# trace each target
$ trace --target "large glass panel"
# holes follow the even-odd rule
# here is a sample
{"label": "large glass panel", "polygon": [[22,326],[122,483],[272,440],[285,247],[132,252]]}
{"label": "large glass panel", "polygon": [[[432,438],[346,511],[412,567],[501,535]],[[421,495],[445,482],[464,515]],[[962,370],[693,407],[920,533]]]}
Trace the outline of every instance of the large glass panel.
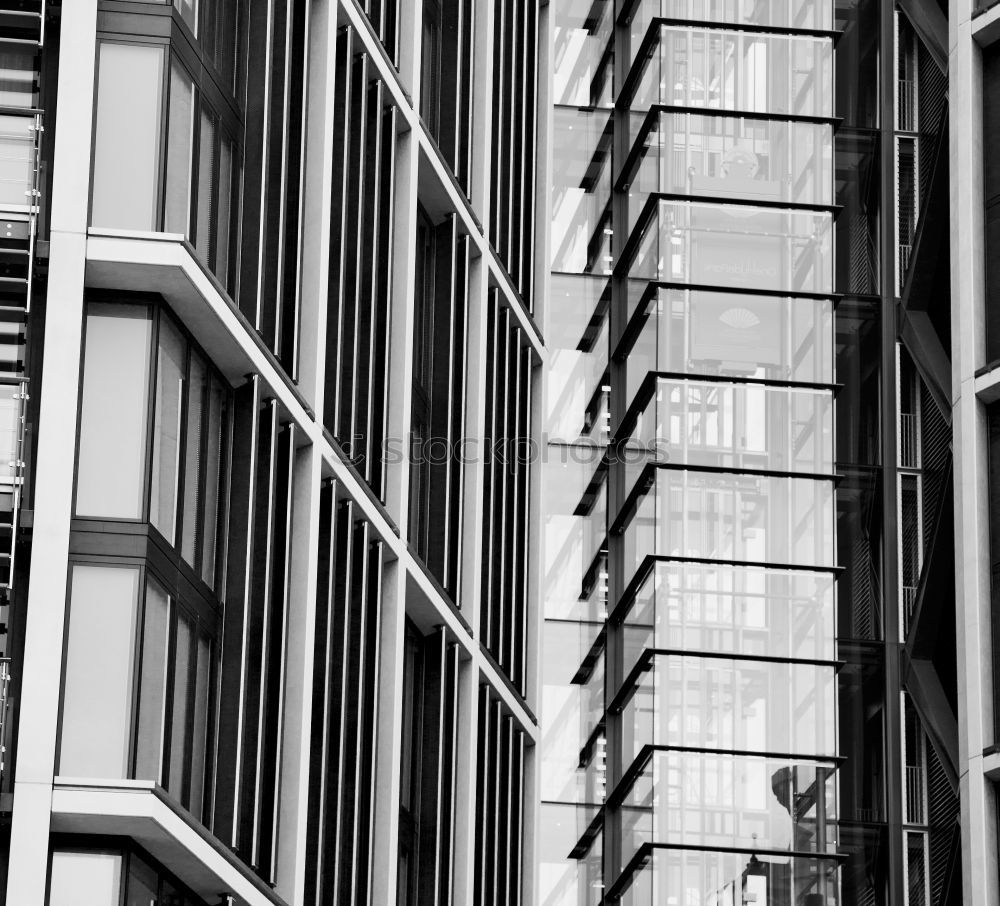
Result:
{"label": "large glass panel", "polygon": [[182,532],[181,552],[186,562],[198,568],[197,555],[203,536],[203,526],[199,511],[202,493],[202,481],[205,464],[203,456],[203,438],[202,434],[207,407],[210,382],[206,364],[203,358],[193,351],[190,358],[190,371],[187,396]]}
{"label": "large glass panel", "polygon": [[613,57],[612,51],[614,14],[614,3],[604,0],[590,4],[582,4],[576,0],[557,0],[554,4],[552,64],[553,70],[553,103],[584,107],[610,107],[612,100]]}
{"label": "large glass panel", "polygon": [[650,854],[650,859],[632,877],[619,902],[623,906],[661,906],[667,904],[682,906],[749,906],[836,906],[840,903],[839,864],[834,858],[807,858],[784,856],[760,855],[752,849],[741,852],[722,852],[658,848]]}
{"label": "large glass panel", "polygon": [[647,196],[652,192],[803,204],[833,204],[833,125],[699,114],[663,113],[649,122],[642,113],[631,115],[632,144],[642,143],[635,171],[626,175],[630,180],[628,224],[631,228]]}
{"label": "large glass panel", "polygon": [[790,472],[833,474],[833,391],[709,381],[659,379],[652,385],[652,394],[630,437],[629,445],[650,460],[733,469],[754,469]]}
{"label": "large glass panel", "polygon": [[751,206],[661,201],[652,218],[644,228],[629,267],[629,280],[653,280],[740,289],[758,289],[786,292],[793,295],[798,292],[829,293],[832,286],[833,239],[832,214],[772,209]]}
{"label": "large glass panel", "polygon": [[185,369],[186,343],[169,317],[161,316],[159,334],[150,507],[150,521],[170,543],[174,543],[177,518],[177,491],[180,462],[180,442]]}
{"label": "large glass panel", "polygon": [[151,320],[147,306],[90,303],[87,309],[76,497],[76,514],[82,516],[140,519],[143,514]]}
{"label": "large glass panel", "polygon": [[22,116],[0,116],[0,205],[7,207],[16,207],[34,204],[34,200],[28,195],[33,186],[35,147],[34,119]]}
{"label": "large glass panel", "polygon": [[643,674],[624,705],[622,721],[625,763],[631,762],[645,745],[822,756],[836,750],[836,667],[810,664],[659,654],[654,656],[652,669]]}
{"label": "large glass panel", "polygon": [[166,592],[154,580],[148,580],[146,587],[138,715],[135,777],[143,779],[150,779],[161,782],[168,654],[169,601]]}
{"label": "large glass panel", "polygon": [[834,377],[834,321],[832,300],[780,298],[733,293],[650,288],[647,283],[636,281],[630,301],[631,329],[637,334],[626,359],[627,399],[632,399],[648,373],[654,371],[775,380],[785,382],[833,383]]}
{"label": "large glass panel", "polygon": [[660,561],[655,564],[623,618],[624,661],[622,675],[629,673],[643,649],[654,648],[821,660],[836,659],[834,573]]}
{"label": "large glass panel", "polygon": [[195,92],[193,80],[175,59],[171,61],[168,136],[166,154],[166,183],[164,211],[164,231],[188,236],[190,232],[191,176],[193,119],[195,108]]}
{"label": "large glass panel", "polygon": [[833,98],[833,42],[831,38],[692,27],[661,26],[651,54],[638,56],[631,68],[640,72],[634,97],[625,99],[632,110],[647,109],[656,104],[698,107],[779,115],[832,116]]}
{"label": "large glass panel", "polygon": [[622,862],[624,866],[642,844],[679,845],[709,849],[734,849],[781,857],[786,853],[836,853],[836,779],[834,762],[742,755],[657,751],[625,793],[622,808]]}
{"label": "large glass panel", "polygon": [[127,887],[124,906],[158,906],[159,879],[156,871],[142,860],[133,854],[129,860]]}
{"label": "large glass panel", "polygon": [[120,901],[122,858],[121,853],[95,852],[78,852],[57,850],[52,853],[48,906],[118,906]]}
{"label": "large glass panel", "polygon": [[59,775],[72,777],[126,778],[129,768],[132,686],[136,609],[139,575],[138,568],[105,567],[76,564],[72,568],[67,649],[64,679],[59,765]]}
{"label": "large glass panel", "polygon": [[834,566],[834,481],[701,471],[686,469],[654,468],[648,491],[640,497],[636,511],[624,529],[626,569],[630,566],[626,581],[649,553],[673,558],[684,557],[807,566]]}
{"label": "large glass panel", "polygon": [[103,42],[99,46],[99,70],[95,135],[91,222],[95,226],[149,231],[157,229],[157,184],[159,165],[162,77],[164,48],[154,45],[137,45]]}
{"label": "large glass panel", "polygon": [[555,108],[553,115],[553,159],[559,163],[554,169],[552,191],[552,246],[551,264],[554,271],[577,273],[608,274],[611,268],[610,223],[612,123],[609,113],[603,110],[594,111],[569,108]]}
{"label": "large glass panel", "polygon": [[231,142],[224,134],[220,146],[220,164],[218,190],[218,215],[215,260],[215,273],[225,288],[229,289],[229,259],[230,229],[233,207],[232,201],[233,189],[233,147]]}

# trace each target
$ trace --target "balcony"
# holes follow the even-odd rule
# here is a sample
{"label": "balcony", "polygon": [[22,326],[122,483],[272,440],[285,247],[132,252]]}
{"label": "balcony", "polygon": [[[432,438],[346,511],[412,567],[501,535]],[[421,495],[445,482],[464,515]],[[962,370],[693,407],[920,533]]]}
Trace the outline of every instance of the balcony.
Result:
{"label": "balcony", "polygon": [[688,113],[677,107],[655,106],[647,113],[630,114],[630,151],[618,180],[629,188],[629,227],[633,226],[643,199],[653,193],[798,205],[833,206],[833,127],[831,123],[776,120],[754,116],[735,117],[718,113]]}
{"label": "balcony", "polygon": [[779,856],[761,855],[752,849],[737,852],[649,847],[636,861],[628,875],[622,879],[620,906],[658,906],[665,903],[707,903],[731,906],[750,904],[757,906],[834,906],[839,900],[839,860],[826,856],[809,857],[786,855]]}
{"label": "balcony", "polygon": [[834,526],[834,479],[677,468],[662,464],[649,464],[642,471],[611,530],[623,534],[626,582],[641,568],[647,556],[793,567],[833,567],[836,557]]}
{"label": "balcony", "polygon": [[837,807],[836,760],[753,756],[722,753],[648,749],[626,774],[614,797],[621,804],[622,856],[619,871],[647,847],[683,847],[688,850],[733,850],[756,854],[761,858],[782,862],[792,856],[833,855],[837,849],[836,825]]}
{"label": "balcony", "polygon": [[622,706],[623,759],[630,764],[646,746],[753,753],[781,752],[820,757],[830,756],[837,751],[837,691],[835,664],[798,663],[682,653],[678,651],[650,650],[640,660],[638,669],[626,679]]}
{"label": "balcony", "polygon": [[629,322],[615,357],[626,360],[627,399],[633,399],[650,372],[771,380],[792,383],[832,384],[834,377],[833,300],[784,298],[664,287],[657,284],[635,282],[629,302]]}
{"label": "balcony", "polygon": [[623,427],[628,433],[627,448],[653,461],[720,468],[737,471],[746,469],[811,474],[833,474],[833,390],[712,380],[684,379],[650,374],[641,386],[626,415]]}
{"label": "balcony", "polygon": [[689,20],[739,26],[744,25],[780,29],[831,30],[834,20],[834,3],[830,0],[795,0],[785,3],[759,3],[742,0],[658,0],[631,0],[625,3],[622,15],[630,24],[630,30],[634,42],[640,40],[653,19],[660,17],[677,20]]}
{"label": "balcony", "polygon": [[634,594],[624,602],[620,616],[624,645],[623,674],[628,675],[647,649],[667,649],[808,660],[832,660],[836,657],[834,573],[650,560]]}
{"label": "balcony", "polygon": [[651,19],[645,33],[634,41],[631,66],[619,96],[619,104],[634,110],[647,110],[658,104],[763,114],[789,118],[804,117],[827,119],[833,118],[833,35],[801,35],[740,30],[723,26],[681,26],[660,18]]}
{"label": "balcony", "polygon": [[[806,294],[829,294],[833,280],[833,215],[829,212],[792,211],[756,206],[687,202],[655,195],[649,197],[625,246],[622,259],[630,284],[643,284],[650,281],[689,285],[700,288],[765,291],[769,293]],[[631,285],[629,292],[641,294],[644,287]]]}

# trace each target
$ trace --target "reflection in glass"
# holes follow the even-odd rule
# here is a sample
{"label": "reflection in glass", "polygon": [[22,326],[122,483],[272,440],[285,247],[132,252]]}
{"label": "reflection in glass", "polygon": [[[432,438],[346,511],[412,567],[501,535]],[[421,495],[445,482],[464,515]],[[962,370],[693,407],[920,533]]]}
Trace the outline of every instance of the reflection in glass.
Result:
{"label": "reflection in glass", "polygon": [[158,583],[150,579],[146,586],[137,732],[136,777],[162,782],[161,771],[163,748],[168,657],[169,621],[169,606],[167,594]]}
{"label": "reflection in glass", "polygon": [[734,293],[658,288],[649,289],[645,281],[635,281],[631,289],[630,308],[631,328],[638,332],[626,359],[627,399],[632,400],[647,373],[655,371],[775,380],[789,382],[832,383],[834,376],[834,321],[832,300],[781,298]]}
{"label": "reflection in glass", "polygon": [[740,205],[661,201],[645,227],[629,267],[630,280],[679,282],[736,289],[749,288],[795,293],[802,292],[825,293],[831,291],[833,248],[832,214],[782,210]]}
{"label": "reflection in glass", "polygon": [[137,568],[104,567],[76,564],[72,570],[58,773],[63,776],[119,779],[127,777],[131,734],[132,667],[135,643],[135,625],[139,572]]}
{"label": "reflection in glass", "polygon": [[654,192],[735,199],[825,205],[833,204],[833,128],[831,124],[664,112],[648,122],[644,113],[631,114],[632,143],[641,142],[642,152],[629,188],[629,225],[631,229],[646,197]]}
{"label": "reflection in glass", "polygon": [[203,534],[203,525],[200,519],[199,508],[201,502],[204,465],[202,433],[209,387],[209,377],[206,362],[193,350],[190,357],[190,371],[187,392],[187,405],[185,439],[185,455],[181,554],[191,566],[197,566],[196,557]]}
{"label": "reflection in glass", "polygon": [[143,506],[150,335],[151,325],[149,309],[145,306],[98,303],[89,303],[87,312],[77,474],[76,513],[81,516],[139,519],[143,514]]}
{"label": "reflection in glass", "polygon": [[174,543],[177,520],[177,497],[180,462],[180,439],[186,356],[186,344],[180,333],[169,318],[161,316],[159,333],[150,506],[150,521],[170,543]]}
{"label": "reflection in glass", "polygon": [[654,648],[834,661],[837,655],[835,636],[836,605],[833,573],[710,564],[663,562],[656,562],[623,617],[624,660],[622,674],[627,675],[644,649]]}
{"label": "reflection in glass", "polygon": [[712,381],[685,381],[660,378],[652,386],[652,395],[631,433],[628,447],[652,460],[733,469],[755,469],[792,472],[833,474],[833,391]]}
{"label": "reflection in glass", "polygon": [[157,181],[159,166],[161,86],[164,48],[151,44],[133,45],[105,41],[99,45],[99,72],[97,94],[97,111],[94,135],[94,159],[91,224],[95,226],[149,231],[157,228]]}
{"label": "reflection in glass", "polygon": [[552,66],[553,103],[585,107],[610,107],[612,100],[613,56],[609,51],[613,40],[614,6],[611,2],[583,5],[576,0],[558,0],[554,4]]}
{"label": "reflection in glass", "polygon": [[760,756],[662,751],[655,751],[643,769],[625,791],[622,809],[622,867],[643,844],[684,845],[693,847],[739,849],[774,855],[781,861],[786,853],[836,853],[836,783],[835,764],[805,759],[769,758]]}
{"label": "reflection in glass", "polygon": [[777,857],[757,854],[753,851],[725,852],[655,848],[649,860],[631,879],[620,901],[621,906],[659,906],[663,904],[689,904],[721,906],[836,906],[840,903],[838,862],[832,858]]}
{"label": "reflection in glass", "polygon": [[665,745],[675,747],[797,754],[821,757],[836,749],[836,667],[821,665],[708,657],[655,654],[652,659],[652,669],[643,673],[626,701],[623,711],[624,756],[627,763],[636,758],[644,745]]}
{"label": "reflection in glass", "polygon": [[632,70],[640,72],[634,97],[625,99],[632,110],[640,110],[661,104],[785,115],[832,116],[833,96],[833,38],[664,25],[660,27],[652,53],[632,60]]}
{"label": "reflection in glass", "polygon": [[801,566],[833,566],[835,558],[833,517],[834,481],[826,480],[709,472],[687,469],[654,468],[649,489],[641,496],[635,513],[624,528],[625,560],[628,580],[647,554]]}

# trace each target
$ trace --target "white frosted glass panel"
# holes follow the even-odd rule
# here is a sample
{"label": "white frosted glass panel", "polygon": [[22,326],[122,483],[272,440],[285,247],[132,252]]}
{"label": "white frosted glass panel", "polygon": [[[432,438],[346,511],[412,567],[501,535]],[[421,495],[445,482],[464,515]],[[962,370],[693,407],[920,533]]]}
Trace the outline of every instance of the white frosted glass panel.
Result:
{"label": "white frosted glass panel", "polygon": [[120,897],[121,855],[117,853],[55,851],[52,855],[50,888],[48,906],[118,906]]}
{"label": "white frosted glass panel", "polygon": [[159,147],[162,67],[164,50],[154,45],[136,45],[105,42],[100,47],[95,133],[92,213],[91,222],[95,226],[152,231],[157,228],[156,205]]}
{"label": "white frosted glass panel", "polygon": [[136,603],[139,569],[79,565],[73,566],[72,577],[59,765],[59,772],[62,776],[119,779],[126,777],[128,768]]}
{"label": "white frosted glass panel", "polygon": [[76,498],[76,513],[81,516],[141,519],[144,476],[150,336],[149,310],[144,306],[99,303],[88,305],[87,316]]}
{"label": "white frosted glass panel", "polygon": [[186,349],[184,339],[168,318],[161,316],[158,355],[151,485],[150,521],[170,543],[174,542],[177,517],[177,491],[180,456],[181,415],[184,384]]}
{"label": "white frosted glass panel", "polygon": [[194,88],[192,79],[176,61],[172,61],[170,77],[169,118],[166,163],[165,231],[188,236],[190,229],[191,166],[194,99]]}

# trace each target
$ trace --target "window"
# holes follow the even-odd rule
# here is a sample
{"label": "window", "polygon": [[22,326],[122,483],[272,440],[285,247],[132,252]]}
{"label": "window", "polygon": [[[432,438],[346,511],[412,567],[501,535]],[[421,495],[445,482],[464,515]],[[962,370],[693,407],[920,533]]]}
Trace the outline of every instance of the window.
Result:
{"label": "window", "polygon": [[[148,520],[210,587],[216,586],[220,564],[219,549],[225,538],[219,527],[225,516],[231,390],[165,311],[145,305],[90,302],[87,311],[76,502],[77,517],[144,519],[148,432],[152,430],[152,457],[148,466],[149,494]],[[157,330],[152,424],[148,420],[150,353],[154,325]]]}
{"label": "window", "polygon": [[87,308],[76,499],[76,511],[79,516],[134,519],[141,518],[143,507],[151,326],[151,310],[145,305],[90,303]]}
{"label": "window", "polygon": [[[207,758],[213,679],[215,615],[209,608],[190,606],[165,590],[158,581],[147,574],[145,592],[140,602],[140,567],[74,564],[72,572],[59,768],[61,776],[116,779],[132,777],[157,781],[199,820],[203,817],[209,774]],[[137,701],[133,706],[133,688],[137,688]]]}
{"label": "window", "polygon": [[92,226],[139,230],[156,229],[158,203],[157,192],[159,161],[162,79],[164,48],[153,45],[132,45],[105,41],[100,44],[94,155]]}

